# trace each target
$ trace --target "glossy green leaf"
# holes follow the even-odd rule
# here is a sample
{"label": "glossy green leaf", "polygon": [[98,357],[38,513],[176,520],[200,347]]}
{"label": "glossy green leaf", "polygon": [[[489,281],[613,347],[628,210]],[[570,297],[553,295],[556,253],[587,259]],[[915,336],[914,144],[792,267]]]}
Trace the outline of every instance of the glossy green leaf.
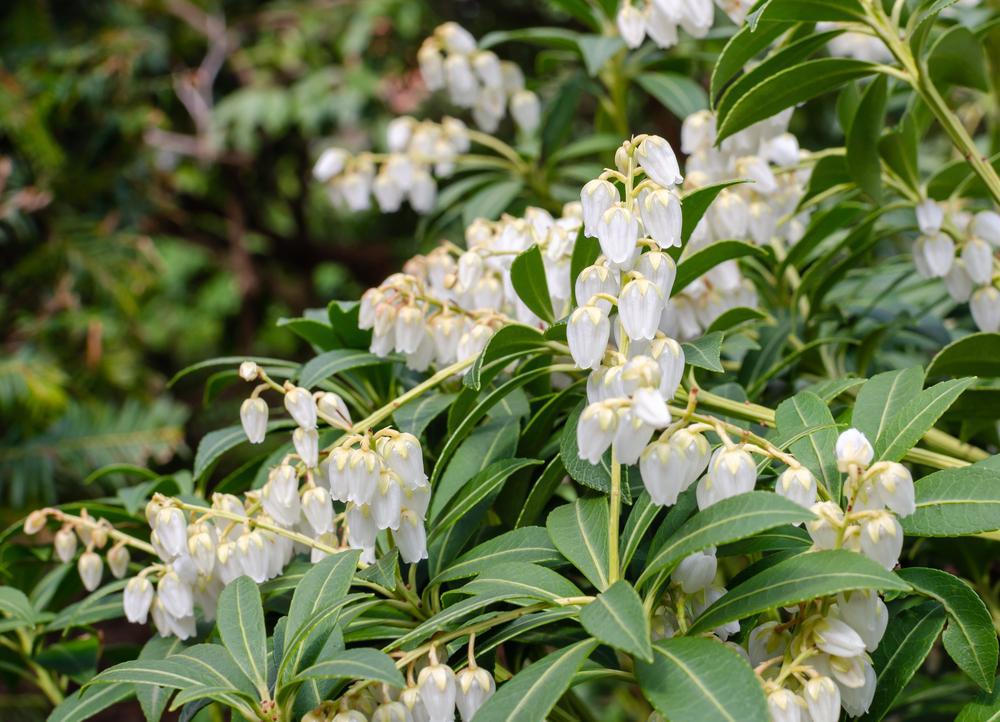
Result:
{"label": "glossy green leaf", "polygon": [[[543,335],[537,330],[526,325],[517,323],[510,323],[499,329],[488,341],[482,352],[469,370],[464,380],[464,385],[469,388],[479,390],[482,384],[484,368],[501,358],[510,357],[534,349],[544,349],[545,340]],[[548,294],[547,287],[543,293]],[[544,283],[544,270],[542,279]]]}
{"label": "glossy green leaf", "polygon": [[596,77],[607,62],[616,54],[625,48],[625,44],[618,35],[588,35],[577,36],[577,44],[588,74],[592,77]]}
{"label": "glossy green leaf", "polygon": [[991,693],[981,692],[976,699],[964,706],[954,722],[1000,722],[1000,679],[996,679]]}
{"label": "glossy green leaf", "polygon": [[407,404],[393,412],[393,419],[397,427],[401,432],[410,433],[417,437],[421,436],[431,422],[450,407],[457,395],[453,393],[436,393],[422,397],[411,404]]}
{"label": "glossy green leaf", "polygon": [[217,626],[224,645],[241,669],[263,695],[267,689],[267,638],[260,592],[256,583],[248,577],[242,575],[227,585],[220,594],[218,603]]}
{"label": "glossy green leaf", "polygon": [[47,722],[80,722],[91,718],[108,708],[131,697],[136,693],[134,685],[127,683],[114,683],[94,686],[79,690],[68,696],[57,706],[47,718]]}
{"label": "glossy green leaf", "polygon": [[[610,493],[611,451],[606,452],[600,463],[594,464],[580,457],[577,441],[577,427],[580,414],[586,406],[585,399],[568,416],[561,436],[560,455],[567,472],[572,479],[587,487],[606,494]],[[629,488],[629,470],[624,465],[621,469],[622,479],[622,493],[624,501],[631,503]]]}
{"label": "glossy green leaf", "polygon": [[[750,181],[740,179],[736,179],[700,187],[683,195],[682,200],[682,227],[681,238],[685,245],[710,205],[723,189]],[[674,289],[679,292],[680,288],[675,282]]]}
{"label": "glossy green leaf", "polygon": [[484,218],[488,220],[495,220],[501,215],[521,192],[524,184],[521,180],[507,180],[488,185],[475,193],[465,202],[462,212],[463,225],[468,227],[476,218]]}
{"label": "glossy green leaf", "polygon": [[640,584],[661,570],[671,569],[685,557],[702,550],[748,537],[770,528],[809,520],[814,517],[810,511],[772,492],[752,491],[737,496],[724,499],[697,513],[685,522],[646,563],[645,568],[639,579]]}
{"label": "glossy green leaf", "polygon": [[[241,444],[247,442],[246,434],[241,425],[236,425],[209,432],[200,440],[195,456],[193,470],[194,479],[201,479],[207,474],[213,465],[223,454]],[[268,422],[267,429],[268,433],[275,431],[292,428],[296,425],[291,419],[280,419]]]}
{"label": "glossy green leaf", "polygon": [[875,444],[875,458],[879,460],[898,461],[930,430],[941,416],[974,381],[974,377],[944,381],[924,390],[900,406],[899,411],[889,419]]}
{"label": "glossy green leaf", "polygon": [[507,595],[514,594],[519,597],[550,601],[557,599],[581,596],[581,591],[573,583],[557,572],[539,565],[521,562],[507,562],[492,566],[483,572],[475,579],[461,587],[458,591],[463,594],[491,597],[500,594]]}
{"label": "glossy green leaf", "polygon": [[710,85],[710,97],[713,101],[717,99],[725,84],[744,68],[750,60],[766,49],[789,28],[790,24],[774,22],[755,28],[747,24],[743,25],[728,41],[716,60],[711,76]]}
{"label": "glossy green leaf", "polygon": [[688,632],[693,634],[711,630],[730,621],[741,619],[774,608],[794,605],[804,601],[855,589],[867,589],[909,591],[909,585],[877,563],[857,553],[844,550],[830,550],[799,554],[774,565],[730,590],[699,616]]}
{"label": "glossy green leaf", "polygon": [[652,663],[636,662],[635,671],[642,692],[661,715],[670,720],[696,720],[700,722],[766,722],[770,720],[762,687],[747,661],[737,653],[714,639],[682,637],[657,641],[653,646],[654,659]]}
{"label": "glossy green leaf", "polygon": [[437,518],[447,505],[466,485],[470,479],[494,462],[514,456],[517,448],[520,427],[517,419],[500,418],[486,422],[471,433],[458,448],[441,477],[435,484],[427,518],[433,521]]}
{"label": "glossy green leaf", "polygon": [[298,384],[306,389],[311,388],[320,382],[335,375],[352,369],[391,363],[402,359],[391,357],[380,357],[365,350],[351,349],[337,349],[320,354],[304,364],[299,374]]}
{"label": "glossy green leaf", "polygon": [[716,138],[717,144],[731,135],[755,123],[768,118],[788,108],[833,90],[851,80],[873,74],[876,66],[868,62],[846,58],[822,58],[804,62],[777,73],[749,90],[735,102],[727,115],[719,117],[719,126]]}
{"label": "glossy green leaf", "polygon": [[319,610],[332,604],[346,595],[350,587],[360,556],[360,550],[348,550],[335,554],[331,554],[314,565],[304,576],[297,586],[291,600],[285,629],[286,651],[288,642],[292,640],[306,620]]}
{"label": "glossy green leaf", "polygon": [[925,660],[945,623],[945,612],[939,603],[931,601],[903,611],[890,620],[884,636],[871,657],[877,676],[874,697],[867,713],[860,718],[864,722],[878,722],[892,709],[893,703]]}
{"label": "glossy green leaf", "polygon": [[948,624],[943,636],[943,643],[946,650],[958,666],[966,672],[979,686],[989,692],[993,687],[998,661],[998,641],[990,613],[979,595],[964,581],[944,571],[928,568],[913,567],[899,570],[898,575],[913,587],[915,592],[934,599],[944,607],[948,615]]}
{"label": "glossy green leaf", "polygon": [[707,331],[710,334],[717,331],[723,332],[731,330],[746,323],[750,322],[763,320],[767,318],[766,314],[758,309],[744,306],[738,306],[725,311],[720,315],[708,326]]}
{"label": "glossy green leaf", "polygon": [[608,532],[609,510],[607,499],[603,497],[576,500],[577,501],[559,506],[550,513],[546,521],[546,529],[556,548],[601,592],[609,587],[609,543]]}
{"label": "glossy green leaf", "polygon": [[690,365],[719,373],[724,371],[721,361],[721,347],[724,335],[718,331],[712,331],[692,341],[682,343],[681,346],[684,353],[685,362]]}
{"label": "glossy green leaf", "polygon": [[862,95],[861,100],[853,121],[847,133],[846,154],[848,168],[855,181],[869,196],[877,202],[881,199],[881,169],[879,159],[878,144],[884,122],[887,99],[887,77],[881,74],[869,84]]}
{"label": "glossy green leaf", "polygon": [[[832,415],[826,403],[810,391],[802,391],[779,405],[775,413],[778,435],[782,441],[799,438],[790,444],[789,449],[797,460],[814,474],[819,482],[830,492],[831,498],[839,500],[841,492],[841,473],[837,470],[835,448],[838,432]],[[808,430],[806,437],[800,436]]]}
{"label": "glossy green leaf", "polygon": [[967,467],[937,471],[915,482],[916,509],[913,514],[900,520],[904,531],[908,535],[929,537],[969,535],[1000,530],[1000,485],[996,482],[1000,471],[1000,459],[994,457]]}
{"label": "glossy green leaf", "polygon": [[696,81],[689,77],[678,73],[660,72],[648,72],[637,75],[635,81],[647,92],[678,118],[683,119],[692,114],[708,107],[708,98],[704,90]]}
{"label": "glossy green leaf", "polygon": [[525,667],[500,687],[475,715],[476,722],[519,722],[530,719],[544,720],[569,686],[574,676],[584,661],[593,651],[598,644],[594,640],[586,639],[559,649]]}
{"label": "glossy green leaf", "polygon": [[758,28],[763,21],[856,21],[863,20],[865,16],[859,0],[767,0],[767,2],[761,3],[748,18],[748,22]]}
{"label": "glossy green leaf", "polygon": [[946,346],[936,354],[927,369],[927,377],[946,376],[965,376],[996,377],[1000,376],[1000,333],[975,333],[964,337]]}
{"label": "glossy green leaf", "polygon": [[476,575],[487,570],[492,566],[508,562],[523,562],[544,565],[551,565],[561,563],[564,559],[552,542],[545,528],[534,526],[525,526],[507,532],[482,543],[457,559],[433,579],[431,584],[436,585],[448,581]]}
{"label": "glossy green leaf", "polygon": [[649,622],[643,608],[642,601],[636,592],[627,581],[619,580],[597,596],[595,600],[584,607],[580,614],[580,621],[585,630],[598,640],[647,662],[653,661]]}
{"label": "glossy green leaf", "polygon": [[930,48],[926,61],[932,80],[938,86],[958,85],[988,92],[990,85],[987,60],[982,43],[970,29],[961,24],[956,24],[941,34]]}
{"label": "glossy green leaf", "polygon": [[765,262],[769,259],[769,254],[761,248],[750,243],[733,240],[726,240],[713,243],[687,257],[678,265],[677,274],[671,295],[674,296],[681,292],[692,282],[716,266],[728,260],[744,257],[752,257]]}
{"label": "glossy green leaf", "polygon": [[545,267],[538,244],[533,244],[531,247],[517,255],[514,259],[511,266],[511,283],[520,300],[537,316],[548,323],[552,323],[555,319],[546,278]]}
{"label": "glossy green leaf", "polygon": [[338,651],[335,658],[322,661],[304,670],[297,675],[297,680],[318,679],[369,680],[384,683],[400,689],[406,685],[402,675],[388,655],[383,652],[369,648],[357,648]]}
{"label": "glossy green leaf", "polygon": [[851,425],[861,431],[873,445],[883,433],[892,417],[894,417],[903,405],[920,393],[923,385],[923,371],[918,366],[881,373],[868,380],[859,390],[852,414]]}

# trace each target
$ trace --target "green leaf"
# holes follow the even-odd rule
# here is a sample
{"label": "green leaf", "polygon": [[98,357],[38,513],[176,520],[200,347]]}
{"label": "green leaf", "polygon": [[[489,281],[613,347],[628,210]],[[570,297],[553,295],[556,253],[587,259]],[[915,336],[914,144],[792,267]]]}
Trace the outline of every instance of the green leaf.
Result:
{"label": "green leaf", "polygon": [[[560,447],[560,454],[567,473],[574,480],[585,486],[606,494],[610,493],[611,451],[607,451],[599,464],[591,464],[580,456],[577,441],[577,427],[580,414],[587,404],[586,398],[568,416],[562,432]],[[625,501],[631,504],[628,469],[624,465],[621,469],[622,479],[622,494]]]}
{"label": "green leaf", "polygon": [[689,77],[678,73],[663,72],[651,73],[640,73],[635,80],[645,91],[651,95],[679,119],[683,119],[690,115],[708,107],[708,99],[704,90],[696,81]]}
{"label": "green leaf", "polygon": [[945,623],[944,609],[936,602],[931,601],[903,611],[890,620],[884,636],[877,648],[872,654],[872,660],[877,676],[874,697],[867,713],[860,719],[864,722],[878,722],[892,709],[893,703],[925,660]]}
{"label": "green leaf", "polygon": [[[685,245],[709,207],[722,190],[731,186],[751,182],[743,179],[736,179],[700,187],[682,196],[682,230],[681,235],[682,241]],[[675,289],[679,288],[675,282]]]}
{"label": "green leaf", "polygon": [[272,366],[287,367],[291,368],[297,366],[297,362],[277,358],[250,356],[228,356],[226,357],[219,357],[199,362],[186,367],[177,372],[167,383],[167,388],[170,388],[183,378],[195,372],[205,369],[221,366],[236,369],[244,361],[253,361],[264,367]]}
{"label": "green leaf", "polygon": [[829,550],[800,554],[780,562],[733,588],[701,614],[689,630],[689,635],[711,630],[730,621],[741,619],[776,607],[791,606],[803,601],[856,589],[867,589],[909,591],[909,585],[874,561],[854,552],[843,550]]}
{"label": "green leaf", "polygon": [[496,220],[508,207],[520,193],[524,183],[520,180],[507,180],[489,185],[472,195],[464,204],[462,213],[463,225],[468,226],[478,218],[484,218],[488,220]]}
{"label": "green leaf", "polygon": [[288,644],[295,636],[302,624],[319,610],[332,604],[346,595],[350,587],[360,556],[360,550],[350,550],[330,555],[314,565],[304,576],[296,588],[290,604],[285,631],[285,651],[288,652]]}
{"label": "green leaf", "polygon": [[731,240],[725,240],[713,243],[685,258],[678,266],[677,273],[671,296],[679,294],[692,282],[716,266],[728,260],[750,256],[766,263],[770,257],[768,252],[761,248],[752,244],[741,241]]}
{"label": "green leaf", "polygon": [[506,31],[493,31],[482,36],[477,44],[480,49],[489,49],[503,43],[512,42],[522,42],[562,49],[575,49],[578,35],[575,31],[568,30],[556,27],[533,27]]}
{"label": "green leaf", "polygon": [[916,510],[913,514],[900,520],[904,531],[908,535],[928,537],[971,535],[1000,529],[1000,484],[996,483],[1000,471],[1000,458],[994,457],[966,467],[938,471],[920,479],[915,485]]}
{"label": "green leaf", "polygon": [[859,390],[852,415],[851,424],[863,433],[873,445],[883,433],[890,420],[904,404],[920,393],[923,385],[923,371],[917,366],[878,374],[867,381]]}
{"label": "green leaf", "polygon": [[755,28],[760,22],[787,21],[863,21],[865,17],[864,11],[858,0],[770,0],[758,5],[747,21]]}
{"label": "green leaf", "polygon": [[994,682],[992,693],[982,693],[973,701],[963,707],[955,722],[1000,722],[1000,679]]}
{"label": "green leaf", "polygon": [[687,556],[710,547],[736,541],[777,526],[805,521],[813,518],[813,514],[808,510],[772,492],[752,491],[725,499],[697,513],[685,522],[648,561],[639,579],[639,585],[661,570],[670,569]]}
{"label": "green leaf", "polygon": [[338,679],[374,681],[381,682],[397,688],[404,688],[405,682],[402,675],[388,655],[383,652],[369,648],[357,648],[338,651],[335,658],[320,662],[304,670],[296,676],[296,680],[317,679]]}
{"label": "green leaf", "polygon": [[1000,377],[1000,333],[973,333],[946,346],[936,354],[927,369],[927,377],[948,376],[963,376]]}
{"label": "green leaf", "polygon": [[136,688],[131,684],[125,683],[115,683],[89,687],[78,690],[64,699],[52,712],[47,718],[47,722],[80,722],[91,718],[109,707],[133,696]]}
{"label": "green leaf", "polygon": [[575,298],[575,283],[580,273],[584,268],[593,264],[601,253],[598,239],[585,236],[582,227],[576,239],[571,258],[570,273],[573,305],[580,305],[588,300]]}
{"label": "green leaf", "polygon": [[767,314],[758,309],[744,306],[738,306],[725,311],[712,322],[706,330],[710,334],[717,331],[721,332],[728,331],[736,327],[751,321],[759,321],[767,318]]}
{"label": "green leaf", "polygon": [[399,560],[399,550],[394,548],[379,558],[375,564],[369,566],[356,575],[360,578],[372,581],[391,591],[395,591],[397,584],[397,576]]}
{"label": "green leaf", "polygon": [[392,413],[395,424],[401,432],[410,433],[417,437],[421,436],[431,422],[451,406],[458,394],[452,393],[436,393],[422,397],[414,403],[404,405]]}
{"label": "green leaf", "polygon": [[998,662],[998,640],[989,611],[978,594],[964,581],[938,569],[914,567],[899,570],[898,575],[918,593],[936,600],[944,607],[948,615],[948,624],[943,636],[943,643],[946,650],[958,666],[963,670],[982,688],[987,691],[992,690]]}
{"label": "green leaf", "polygon": [[715,102],[726,83],[743,70],[749,61],[766,49],[789,28],[790,24],[774,22],[755,28],[748,24],[743,25],[728,41],[716,60],[711,76],[710,85],[710,98]]}
{"label": "green leaf", "polygon": [[0,613],[11,619],[22,622],[27,626],[35,624],[36,611],[26,595],[17,588],[5,586],[0,588]]}
{"label": "green leaf", "polygon": [[577,36],[577,44],[585,65],[588,74],[592,77],[596,77],[600,72],[608,60],[621,50],[625,49],[625,45],[622,39],[617,35],[610,36],[589,34]]}
{"label": "green leaf", "polygon": [[899,410],[887,423],[883,432],[875,444],[875,458],[879,460],[898,461],[931,429],[940,417],[974,381],[975,377],[941,382],[925,390],[901,406]]}
{"label": "green leaf", "polygon": [[766,722],[770,720],[762,687],[750,666],[740,655],[714,639],[680,637],[659,641],[653,645],[654,661],[648,664],[637,660],[635,667],[636,676],[643,693],[660,714],[671,720],[688,720],[702,722]]}
{"label": "green leaf", "polygon": [[67,606],[61,609],[54,619],[46,625],[46,631],[60,631],[75,627],[80,627],[111,619],[119,618],[123,615],[122,602],[122,594],[118,593],[125,588],[125,581],[121,580],[102,586],[79,602]]}
{"label": "green leaf", "polygon": [[941,34],[930,48],[926,61],[932,81],[939,86],[958,85],[989,93],[990,84],[986,57],[982,43],[970,29],[961,24],[956,24]]}
{"label": "green leaf", "polygon": [[720,373],[724,371],[721,361],[721,346],[724,335],[718,331],[712,331],[690,342],[680,344],[684,353],[685,362],[690,365]]}
{"label": "green leaf", "polygon": [[457,559],[431,581],[431,585],[475,575],[488,570],[491,566],[508,562],[521,562],[539,564],[559,564],[563,558],[551,541],[548,533],[544,528],[535,526],[525,526],[504,533],[477,546]]}
{"label": "green leaf", "polygon": [[466,486],[471,478],[480,473],[492,463],[502,459],[509,459],[515,455],[519,434],[519,422],[515,419],[500,418],[490,421],[474,430],[461,444],[433,489],[433,494],[427,516],[433,523],[451,500]]}
{"label": "green leaf", "polygon": [[642,601],[636,592],[627,581],[620,580],[609,587],[581,610],[580,621],[585,630],[598,640],[647,662],[653,661],[649,622],[643,608]]}
{"label": "green leaf", "polygon": [[581,596],[581,591],[571,582],[556,571],[534,564],[519,562],[506,562],[492,567],[482,572],[477,578],[461,587],[457,592],[473,596],[496,597],[514,595],[519,598],[528,598],[551,602],[557,599]]}
{"label": "green leaf", "polygon": [[[136,697],[148,722],[158,722],[166,709],[174,690],[158,686],[150,685],[136,685],[135,689]],[[138,660],[153,659],[164,659],[184,649],[182,641],[175,637],[166,638],[154,636],[141,648]]]}
{"label": "green leaf", "polygon": [[529,719],[544,720],[569,686],[575,674],[597,645],[594,640],[586,639],[558,650],[536,661],[519,671],[512,679],[500,686],[496,693],[482,706],[475,716],[476,722],[518,722]]}
{"label": "green leaf", "polygon": [[[195,456],[193,471],[193,475],[196,480],[202,479],[209,471],[214,463],[226,452],[247,441],[246,434],[241,425],[235,425],[216,430],[208,433],[200,440]],[[294,427],[296,423],[288,418],[268,422],[267,433],[275,431]]]}
{"label": "green leaf", "polygon": [[496,494],[511,475],[524,468],[541,464],[542,460],[513,458],[496,461],[470,479],[456,498],[446,506],[439,518],[435,519],[432,530],[428,538],[429,541],[434,539],[469,512],[479,503]]}
{"label": "green leaf", "polygon": [[846,155],[848,168],[854,180],[877,203],[881,198],[881,169],[879,161],[878,144],[884,123],[887,98],[887,76],[880,75],[865,89],[853,121],[847,133],[846,144]]}
{"label": "green leaf", "polygon": [[220,595],[218,604],[217,625],[223,644],[244,673],[256,686],[262,696],[267,693],[267,647],[265,623],[259,588],[249,577],[241,576],[228,584]]}
{"label": "green leaf", "polygon": [[645,537],[647,531],[658,515],[661,509],[659,505],[653,503],[648,493],[644,489],[637,498],[629,514],[627,522],[620,541],[620,557],[622,569],[626,569],[630,563],[634,555]]}
{"label": "green leaf", "polygon": [[520,300],[537,316],[549,324],[555,320],[546,278],[545,267],[538,244],[533,245],[516,256],[511,264],[511,283]]}
{"label": "green leaf", "polygon": [[318,349],[327,350],[338,348],[341,344],[339,336],[327,322],[317,320],[313,318],[297,317],[299,318],[279,318],[275,326],[289,330]]}
{"label": "green leaf", "polygon": [[532,524],[540,517],[545,507],[557,488],[566,477],[566,472],[559,454],[556,454],[533,485],[517,519],[515,526],[519,528]]}
{"label": "green leaf", "polygon": [[[534,349],[544,349],[545,338],[538,330],[526,325],[517,323],[510,323],[499,329],[488,341],[482,352],[469,370],[464,380],[464,386],[476,390],[481,388],[484,367],[488,367],[493,362],[504,357],[510,357]],[[544,284],[544,269],[542,279]]]}
{"label": "green leaf", "polygon": [[791,107],[835,89],[851,80],[873,74],[876,68],[875,64],[848,58],[822,58],[804,62],[777,73],[750,89],[735,101],[728,114],[718,117],[719,127],[716,137],[716,144],[735,133]]}
{"label": "green leaf", "polygon": [[783,440],[795,438],[807,430],[812,429],[805,437],[791,443],[790,450],[797,460],[805,466],[830,493],[831,499],[840,500],[842,479],[836,464],[835,446],[838,434],[833,417],[826,403],[810,391],[802,391],[779,405],[775,414],[778,436]]}
{"label": "green leaf", "polygon": [[541,136],[543,157],[550,157],[553,152],[564,144],[577,117],[577,111],[585,84],[589,81],[579,70],[571,75],[559,85],[557,90],[546,104],[543,114]]}
{"label": "green leaf", "polygon": [[298,382],[302,387],[311,388],[320,382],[342,372],[357,368],[386,364],[401,360],[394,357],[379,357],[365,350],[351,349],[337,349],[322,353],[304,364],[299,374]]}
{"label": "green leaf", "polygon": [[556,548],[601,592],[609,587],[609,539],[608,535],[609,509],[607,499],[603,497],[576,500],[577,501],[559,506],[550,513],[546,521],[546,529]]}

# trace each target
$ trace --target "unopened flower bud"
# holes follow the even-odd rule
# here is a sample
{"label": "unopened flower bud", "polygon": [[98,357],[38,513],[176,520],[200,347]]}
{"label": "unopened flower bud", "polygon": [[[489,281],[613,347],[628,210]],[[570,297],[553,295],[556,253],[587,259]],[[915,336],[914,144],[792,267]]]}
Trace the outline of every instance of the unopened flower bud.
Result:
{"label": "unopened flower bud", "polygon": [[88,592],[94,591],[100,584],[103,571],[103,562],[100,556],[96,553],[92,551],[86,551],[80,557],[78,561],[78,571],[84,587]]}
{"label": "unopened flower bud", "polygon": [[307,389],[300,387],[292,387],[287,390],[284,399],[285,408],[299,426],[306,429],[312,429],[316,427],[316,403],[313,397]]}
{"label": "unopened flower bud", "polygon": [[621,36],[627,47],[634,49],[641,45],[645,35],[645,21],[642,12],[627,2],[619,9],[616,20],[617,27]]}
{"label": "unopened flower bud", "polygon": [[154,596],[154,590],[152,585],[146,577],[134,577],[126,584],[123,596],[123,607],[126,618],[133,623],[145,624],[147,618]]}
{"label": "unopened flower bud", "polygon": [[248,360],[241,363],[238,372],[241,379],[248,382],[252,382],[258,378],[260,370],[256,363]]}
{"label": "unopened flower bud", "polygon": [[318,433],[316,429],[306,429],[299,427],[294,430],[292,436],[294,446],[298,455],[308,468],[316,468],[318,465]]}
{"label": "unopened flower bud", "polygon": [[854,428],[850,428],[840,434],[836,442],[835,449],[838,468],[841,472],[846,472],[851,464],[866,468],[872,460],[874,455],[873,447],[862,432]]}
{"label": "unopened flower bud", "polygon": [[266,434],[269,410],[265,401],[258,397],[252,397],[245,400],[241,406],[240,412],[241,422],[248,439],[253,444],[258,444],[264,441]]}
{"label": "unopened flower bud", "polygon": [[107,556],[108,567],[114,578],[121,579],[125,577],[130,559],[130,555],[127,547],[122,544],[117,544],[108,551]]}
{"label": "unopened flower bud", "polygon": [[47,513],[43,510],[35,510],[27,516],[23,524],[24,533],[28,535],[33,535],[39,532],[46,525],[47,519]]}
{"label": "unopened flower bud", "polygon": [[676,156],[670,144],[662,137],[650,135],[641,142],[635,153],[635,157],[646,174],[653,182],[668,188],[683,182]]}

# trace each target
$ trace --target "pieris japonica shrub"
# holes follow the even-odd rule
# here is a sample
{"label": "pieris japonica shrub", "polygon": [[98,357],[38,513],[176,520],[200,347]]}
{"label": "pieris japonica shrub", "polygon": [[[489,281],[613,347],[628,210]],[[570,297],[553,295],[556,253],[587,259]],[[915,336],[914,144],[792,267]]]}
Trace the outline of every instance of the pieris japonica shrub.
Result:
{"label": "pieris japonica shrub", "polygon": [[[998,714],[996,536],[1000,526],[997,390],[1000,313],[994,250],[1000,243],[1000,181],[987,150],[997,103],[983,45],[998,26],[992,12],[968,3],[771,0],[757,4],[648,1],[557,4],[590,32],[551,27],[477,37],[452,22],[435,29],[416,59],[428,90],[443,92],[455,116],[390,122],[382,150],[319,149],[314,175],[344,212],[394,212],[406,201],[421,214],[426,250],[359,298],[283,322],[317,351],[305,363],[267,358],[210,361],[187,371],[222,366],[209,386],[242,389],[232,425],[204,436],[189,473],[155,476],[100,503],[39,509],[22,523],[39,556],[57,569],[33,590],[2,589],[9,644],[29,665],[24,674],[57,703],[53,720],[83,719],[134,696],[151,721],[176,708],[188,720],[207,707],[257,721],[604,720],[831,722],[845,718],[992,719]],[[50,633],[85,635],[89,625],[120,616],[151,631],[139,655],[88,675],[54,672],[33,658]],[[492,49],[513,41],[539,44],[567,63],[536,79]],[[799,113],[840,127],[841,144],[807,151],[799,144]],[[698,46],[719,54],[703,79],[666,71],[674,51]],[[64,609],[47,610],[52,592],[73,566],[87,597]],[[679,117],[662,131],[645,110],[661,101]],[[599,131],[570,140],[587,106]]]}

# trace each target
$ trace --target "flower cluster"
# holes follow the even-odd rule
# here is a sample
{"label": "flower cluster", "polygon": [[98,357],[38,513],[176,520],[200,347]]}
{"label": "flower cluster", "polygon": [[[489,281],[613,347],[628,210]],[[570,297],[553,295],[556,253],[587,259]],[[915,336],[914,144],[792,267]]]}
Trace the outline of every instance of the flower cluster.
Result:
{"label": "flower cluster", "polygon": [[26,519],[23,527],[25,534],[32,535],[39,533],[51,518],[62,523],[53,538],[53,550],[56,558],[63,563],[72,563],[78,549],[78,543],[83,545],[83,550],[77,561],[77,569],[84,588],[90,593],[100,586],[104,572],[104,560],[99,553],[113,541],[105,556],[109,570],[114,578],[121,579],[127,574],[130,557],[128,546],[111,524],[103,518],[95,519],[84,508],[77,517],[56,509],[46,508],[32,512]]}
{"label": "flower cluster", "polygon": [[[638,48],[647,35],[659,48],[670,48],[677,44],[679,27],[695,38],[704,38],[713,27],[715,16],[715,3],[711,0],[650,0],[637,4],[631,0],[624,0],[617,13],[616,24],[620,35],[628,48]],[[718,5],[735,23],[741,24],[753,2],[745,0],[716,0]]]}
{"label": "flower cluster", "polygon": [[439,123],[427,120],[419,121],[409,116],[400,116],[389,122],[386,132],[387,154],[364,152],[354,155],[342,148],[329,148],[322,152],[314,165],[313,174],[317,181],[327,184],[330,198],[334,205],[356,212],[370,209],[373,196],[381,212],[389,213],[397,211],[405,199],[417,213],[427,213],[433,209],[437,195],[437,178],[445,178],[451,175],[460,156],[468,151],[470,146],[469,130],[461,120],[447,116]]}
{"label": "flower cluster", "polygon": [[470,642],[467,666],[456,673],[448,664],[440,661],[435,648],[431,647],[426,662],[414,681],[411,665],[406,688],[400,691],[383,684],[380,694],[367,686],[357,694],[342,697],[339,703],[326,702],[303,717],[303,722],[453,722],[457,709],[463,722],[470,722],[478,711],[495,692],[496,686],[493,674],[477,665]]}
{"label": "flower cluster", "polygon": [[425,39],[418,53],[419,68],[425,84],[430,91],[446,89],[451,103],[457,107],[471,109],[474,121],[479,128],[488,133],[495,132],[508,109],[518,128],[527,133],[533,132],[539,125],[541,111],[538,97],[532,91],[525,89],[524,75],[515,63],[500,60],[493,51],[478,48],[476,40],[472,34],[455,22],[446,22],[436,28],[432,35]]}
{"label": "flower cluster", "polygon": [[[748,638],[749,659],[763,679],[772,718],[778,722],[798,722],[806,718],[818,722],[836,722],[842,708],[852,717],[866,713],[875,692],[876,676],[868,654],[876,649],[886,629],[888,614],[886,605],[873,590],[859,590],[800,604],[787,622],[768,621],[752,630]],[[848,477],[844,487],[844,510],[833,501],[824,501],[811,506],[817,518],[805,524],[816,549],[842,548],[857,551],[890,569],[897,563],[904,536],[896,516],[907,516],[915,510],[912,475],[901,463],[880,461],[873,463],[874,450],[862,432],[852,428],[840,434],[835,447],[838,469]]]}
{"label": "flower cluster", "polygon": [[428,254],[415,256],[405,265],[403,273],[397,273],[363,294],[359,313],[360,327],[373,330],[371,351],[382,356],[395,351],[405,356],[408,366],[421,372],[432,363],[447,365],[477,357],[496,330],[513,319],[538,327],[542,322],[518,297],[511,284],[510,267],[516,255],[534,244],[541,249],[552,305],[558,315],[568,311],[570,299],[570,261],[581,221],[579,204],[567,204],[562,216],[557,218],[540,208],[528,208],[522,218],[505,215],[498,221],[475,220],[466,230],[466,250],[445,241]]}
{"label": "flower cluster", "polygon": [[[671,638],[686,631],[688,624],[726,593],[726,588],[716,583],[717,567],[716,549],[711,547],[701,552],[697,552],[683,559],[671,573],[671,585],[661,599],[660,605],[655,609],[651,623],[651,633],[654,640]],[[742,648],[726,641],[740,631],[739,622],[733,620],[713,630],[713,634],[729,646],[741,652]]]}
{"label": "flower cluster", "polygon": [[913,260],[918,273],[925,278],[942,278],[950,296],[958,303],[968,302],[973,319],[980,331],[1000,332],[1000,294],[995,277],[996,269],[996,250],[1000,245],[1000,213],[988,209],[974,214],[961,210],[949,210],[943,205],[931,199],[925,199],[915,207],[915,212],[920,235],[913,245]]}

